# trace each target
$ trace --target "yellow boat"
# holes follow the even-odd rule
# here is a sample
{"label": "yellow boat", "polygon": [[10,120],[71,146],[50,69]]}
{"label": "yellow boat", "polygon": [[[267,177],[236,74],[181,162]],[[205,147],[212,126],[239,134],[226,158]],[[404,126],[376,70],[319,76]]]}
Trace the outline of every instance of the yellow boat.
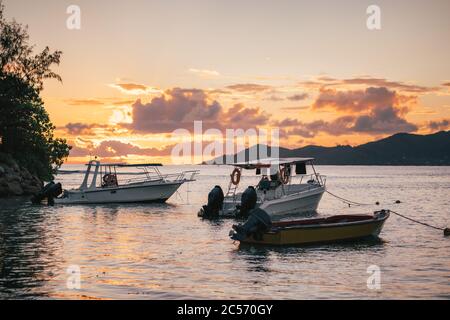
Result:
{"label": "yellow boat", "polygon": [[263,210],[259,210],[253,214],[245,224],[241,225],[234,225],[230,235],[232,239],[245,243],[269,245],[303,245],[319,243],[326,243],[360,239],[370,237],[377,237],[380,233],[383,227],[384,223],[388,218],[390,214],[389,210],[376,211],[373,215],[339,215],[322,218],[316,218],[291,221],[281,221],[271,223],[269,218]]}

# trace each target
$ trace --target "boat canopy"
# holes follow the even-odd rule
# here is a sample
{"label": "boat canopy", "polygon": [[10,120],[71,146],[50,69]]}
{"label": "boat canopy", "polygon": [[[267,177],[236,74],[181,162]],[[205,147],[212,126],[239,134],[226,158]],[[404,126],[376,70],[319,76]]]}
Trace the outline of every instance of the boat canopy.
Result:
{"label": "boat canopy", "polygon": [[153,166],[151,167],[160,166],[164,166],[160,163],[146,163],[142,164],[121,164],[117,166],[120,167],[142,167]]}
{"label": "boat canopy", "polygon": [[314,160],[314,158],[307,158],[293,157],[288,158],[270,158],[260,159],[244,162],[238,162],[231,164],[231,165],[245,169],[268,168],[273,165],[299,164],[303,164]]}
{"label": "boat canopy", "polygon": [[[106,167],[153,167],[162,166],[162,164],[160,163],[154,163],[136,164],[117,163],[98,163],[99,166]],[[85,165],[89,165],[89,162],[88,164]]]}

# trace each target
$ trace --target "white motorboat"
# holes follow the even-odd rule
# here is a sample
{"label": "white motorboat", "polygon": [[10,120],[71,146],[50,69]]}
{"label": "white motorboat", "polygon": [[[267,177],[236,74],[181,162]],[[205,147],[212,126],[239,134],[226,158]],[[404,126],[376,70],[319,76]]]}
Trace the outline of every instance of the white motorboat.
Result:
{"label": "white motorboat", "polygon": [[[233,164],[234,168],[228,188],[227,193],[224,195],[220,186],[216,186],[210,193],[208,197],[208,204],[202,207],[197,215],[205,217],[246,217],[250,210],[258,207],[264,210],[274,219],[287,215],[301,215],[315,212],[326,189],[326,177],[316,172],[313,163],[314,158],[270,158]],[[258,185],[249,187],[243,192],[238,192],[242,169],[247,170],[256,170],[256,175],[262,175]],[[306,169],[307,165],[312,168],[312,173],[308,175]],[[298,181],[294,181],[294,173]]]}
{"label": "white motorboat", "polygon": [[[54,199],[54,202],[60,204],[79,204],[102,203],[126,203],[149,202],[164,202],[174,194],[183,183],[188,182],[195,181],[195,177],[198,173],[198,170],[185,171],[173,174],[162,174],[158,168],[162,164],[102,164],[97,160],[91,160],[87,165],[87,169],[82,183],[78,189],[64,190],[61,196]],[[142,170],[143,177],[129,179],[122,181],[118,180],[119,173],[116,171],[120,168],[129,168],[131,167],[138,168]]]}

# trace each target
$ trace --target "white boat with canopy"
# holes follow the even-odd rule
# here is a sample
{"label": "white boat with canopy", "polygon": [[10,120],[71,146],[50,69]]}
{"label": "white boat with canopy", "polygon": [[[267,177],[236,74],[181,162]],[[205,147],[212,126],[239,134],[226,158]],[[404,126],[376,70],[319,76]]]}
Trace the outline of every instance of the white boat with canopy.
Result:
{"label": "white boat with canopy", "polygon": [[[208,196],[208,204],[202,207],[198,216],[209,217],[244,217],[248,216],[249,211],[255,208],[260,208],[264,210],[273,218],[281,217],[285,215],[304,214],[315,212],[326,189],[326,177],[319,174],[315,169],[313,163],[314,158],[269,158],[245,162],[239,162],[232,164],[234,168],[226,194],[224,195],[220,186],[215,186]],[[262,176],[257,186],[250,186],[243,192],[237,192],[240,184],[242,170],[256,170],[256,174]],[[307,166],[312,168],[312,173],[307,174]]]}
{"label": "white boat with canopy", "polygon": [[[158,168],[162,164],[102,164],[97,160],[91,160],[87,165],[87,169],[82,183],[78,189],[64,190],[61,196],[54,199],[54,203],[65,204],[115,203],[159,202],[164,202],[174,194],[183,183],[188,182],[195,181],[195,177],[199,171],[197,170],[183,171],[179,173],[171,174],[162,174]],[[130,167],[141,169],[143,177],[120,180],[118,170],[122,168],[132,168]]]}

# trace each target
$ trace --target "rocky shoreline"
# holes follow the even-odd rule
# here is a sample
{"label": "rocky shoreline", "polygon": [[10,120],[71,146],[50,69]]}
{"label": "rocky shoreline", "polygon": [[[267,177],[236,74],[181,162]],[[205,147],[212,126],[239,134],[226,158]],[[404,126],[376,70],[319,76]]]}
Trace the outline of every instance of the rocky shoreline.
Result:
{"label": "rocky shoreline", "polygon": [[0,198],[8,197],[13,196],[20,196],[33,195],[39,192],[43,186],[43,182],[39,178],[32,174],[25,168],[21,167],[15,163],[11,164],[0,163]]}

